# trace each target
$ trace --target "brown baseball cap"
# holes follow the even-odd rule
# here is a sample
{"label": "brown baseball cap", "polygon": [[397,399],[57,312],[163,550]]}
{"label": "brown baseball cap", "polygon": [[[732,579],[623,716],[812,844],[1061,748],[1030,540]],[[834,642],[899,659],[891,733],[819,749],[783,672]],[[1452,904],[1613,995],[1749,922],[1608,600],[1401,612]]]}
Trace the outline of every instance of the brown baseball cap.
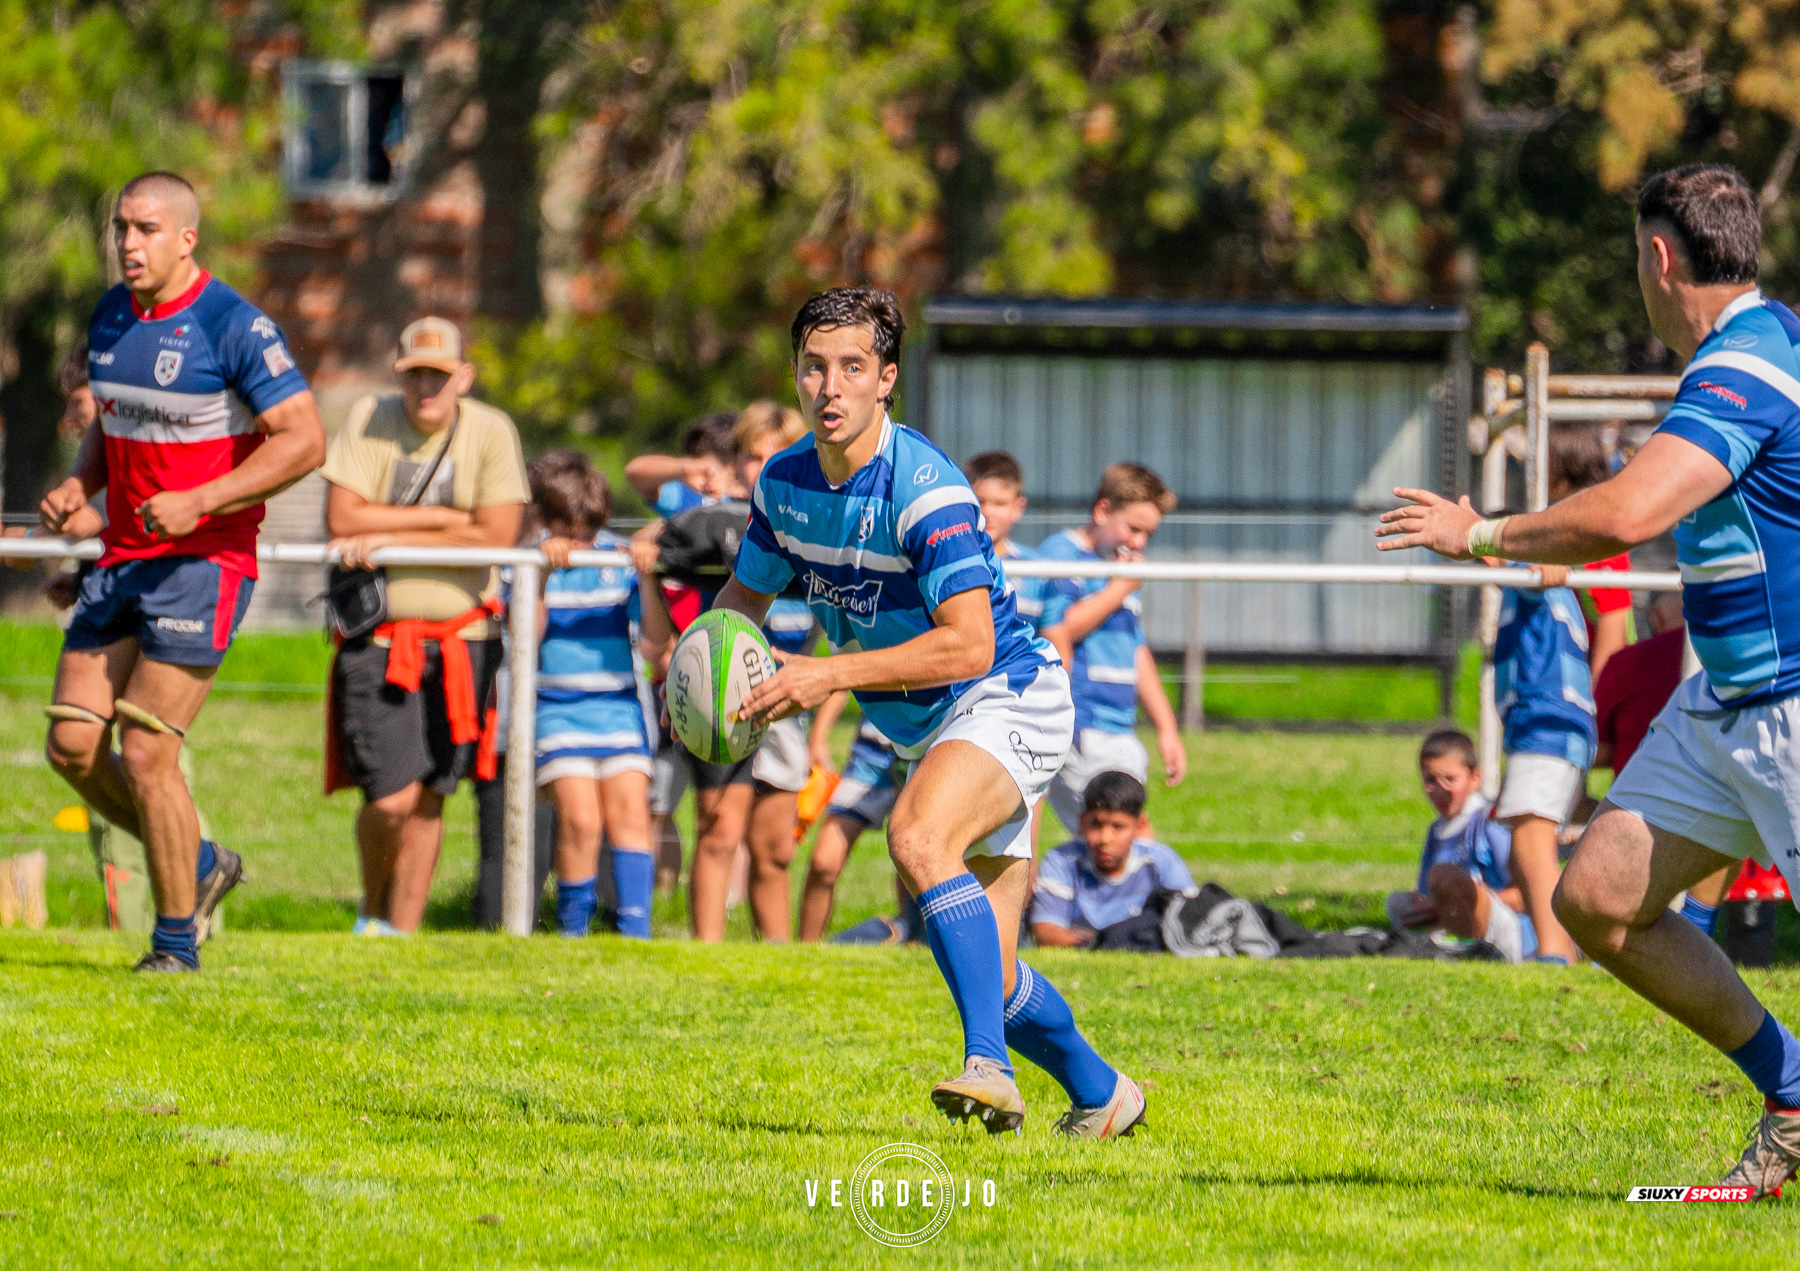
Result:
{"label": "brown baseball cap", "polygon": [[399,339],[399,355],[394,365],[395,373],[401,373],[417,367],[429,367],[453,374],[463,364],[461,334],[454,323],[438,317],[425,317],[412,322],[402,332]]}

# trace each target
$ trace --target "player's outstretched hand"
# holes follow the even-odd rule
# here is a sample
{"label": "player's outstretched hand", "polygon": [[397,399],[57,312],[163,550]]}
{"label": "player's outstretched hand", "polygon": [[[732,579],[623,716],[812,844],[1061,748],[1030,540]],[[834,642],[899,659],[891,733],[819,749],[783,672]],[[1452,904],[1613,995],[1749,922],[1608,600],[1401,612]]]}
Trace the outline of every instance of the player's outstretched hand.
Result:
{"label": "player's outstretched hand", "polygon": [[1408,505],[1382,513],[1376,533],[1378,550],[1388,551],[1422,547],[1449,558],[1461,560],[1471,559],[1468,549],[1469,529],[1482,519],[1466,495],[1455,503],[1427,490],[1395,487],[1394,496],[1407,501]]}
{"label": "player's outstretched hand", "polygon": [[788,654],[773,648],[770,652],[778,665],[777,674],[752,690],[743,700],[740,714],[742,718],[771,722],[792,716],[821,705],[837,687],[832,680],[827,658]]}
{"label": "player's outstretched hand", "polygon": [[161,491],[137,507],[136,513],[146,532],[159,539],[179,538],[193,533],[207,512],[198,490]]}
{"label": "player's outstretched hand", "polygon": [[1179,785],[1186,775],[1188,760],[1184,742],[1177,728],[1171,728],[1165,731],[1159,730],[1157,738],[1158,751],[1165,771],[1165,785],[1170,788]]}

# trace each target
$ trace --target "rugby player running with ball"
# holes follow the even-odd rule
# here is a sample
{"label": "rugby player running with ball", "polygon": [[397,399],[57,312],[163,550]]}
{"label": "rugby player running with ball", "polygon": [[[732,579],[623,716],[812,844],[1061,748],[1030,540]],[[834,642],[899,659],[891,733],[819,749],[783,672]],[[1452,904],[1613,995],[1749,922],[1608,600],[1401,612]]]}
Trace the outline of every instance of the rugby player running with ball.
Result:
{"label": "rugby player running with ball", "polygon": [[1015,958],[1021,912],[1028,900],[1032,812],[1069,750],[1074,719],[1068,677],[1049,646],[1020,618],[982,523],[976,497],[956,466],[925,437],[888,419],[904,324],[891,292],[841,287],[814,296],[800,310],[791,331],[798,402],[812,433],[766,462],[753,492],[751,520],[717,607],[733,609],[760,625],[774,598],[796,579],[832,645],[830,657],[776,655],[780,670],[744,699],[745,716],[775,720],[820,706],[834,691],[846,688],[913,769],[888,821],[890,853],[903,882],[917,897],[930,945],[962,1019],[965,1069],[932,1089],[932,1100],[949,1118],[979,1120],[991,1134],[1020,1126],[1025,1108],[1008,1060],[1009,1047],[1041,1066],[1065,1088],[1072,1105],[1056,1125],[1065,1135],[1119,1137],[1142,1121],[1146,1101],[1136,1084],[1106,1064],[1076,1029],[1068,1004],[1046,978]]}
{"label": "rugby player running with ball", "polygon": [[[109,522],[102,531],[103,555],[83,582],[57,667],[47,751],[50,763],[103,817],[144,843],[157,913],[151,949],[135,966],[140,972],[197,970],[198,946],[218,902],[242,877],[239,856],[204,839],[179,764],[180,748],[205,699],[255,585],[257,532],[265,500],[318,467],[325,457],[325,435],[311,394],[273,322],[193,261],[201,212],[193,189],[178,175],[154,171],[131,180],[120,193],[111,228],[125,281],[100,298],[89,328],[89,380],[101,426],[88,429],[72,474],[41,501],[42,528],[57,534],[103,485]],[[111,749],[114,724],[121,726],[120,752]]]}
{"label": "rugby player running with ball", "polygon": [[1639,191],[1635,229],[1638,279],[1653,331],[1686,364],[1674,403],[1657,431],[1621,472],[1540,512],[1493,520],[1427,491],[1397,489],[1410,505],[1382,515],[1382,548],[1423,547],[1452,558],[1491,557],[1574,565],[1611,556],[1673,529],[1683,582],[1683,608],[1702,671],[1682,683],[1591,819],[1553,895],[1554,914],[1582,950],[1622,982],[1736,1062],[1764,1098],[1764,1112],[1739,1163],[1723,1180],[1759,1198],[1777,1193],[1800,1165],[1800,1043],[1756,998],[1717,943],[1668,905],[1678,893],[1749,856],[1774,864],[1800,896],[1800,317],[1757,289],[1761,212],[1755,191],[1730,167],[1696,164],[1655,175]]}

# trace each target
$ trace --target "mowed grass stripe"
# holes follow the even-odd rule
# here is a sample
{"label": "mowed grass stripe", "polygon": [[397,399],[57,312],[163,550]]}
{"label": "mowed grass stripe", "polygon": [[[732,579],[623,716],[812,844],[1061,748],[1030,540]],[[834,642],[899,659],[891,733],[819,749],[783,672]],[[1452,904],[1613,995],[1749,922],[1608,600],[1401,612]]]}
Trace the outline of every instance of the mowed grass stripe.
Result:
{"label": "mowed grass stripe", "polygon": [[[208,947],[203,976],[140,980],[124,973],[136,945],[109,935],[0,934],[4,1202],[6,1265],[137,1265],[195,1259],[214,1265],[851,1265],[1734,1266],[1773,1261],[1793,1246],[1800,1206],[1628,1206],[1630,1184],[1712,1181],[1735,1154],[1757,1105],[1731,1064],[1596,971],[1387,962],[1249,963],[1036,952],[1105,1053],[1151,1086],[1150,1129],[1123,1144],[1062,1143],[1049,1133],[1062,1097],[1035,1069],[1021,1069],[1030,1116],[1023,1136],[994,1139],[935,1117],[925,1090],[954,1066],[960,1041],[948,996],[924,952],[432,936],[404,942],[230,933]],[[866,1240],[845,1210],[806,1206],[805,1179],[847,1179],[866,1151],[902,1139],[930,1146],[958,1178],[995,1179],[998,1204],[961,1211],[923,1251],[889,1252]],[[1755,974],[1771,1006],[1795,1017],[1800,974]]]}

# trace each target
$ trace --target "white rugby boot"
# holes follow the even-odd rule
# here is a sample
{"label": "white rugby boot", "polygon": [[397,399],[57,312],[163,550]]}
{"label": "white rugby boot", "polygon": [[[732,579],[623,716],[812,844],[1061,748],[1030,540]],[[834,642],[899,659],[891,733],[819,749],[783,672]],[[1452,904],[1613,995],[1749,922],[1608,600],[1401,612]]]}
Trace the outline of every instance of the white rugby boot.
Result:
{"label": "white rugby boot", "polygon": [[1138,1125],[1145,1124],[1146,1097],[1134,1081],[1120,1072],[1111,1099],[1097,1108],[1083,1108],[1073,1105],[1056,1122],[1055,1131],[1068,1137],[1082,1137],[1100,1139],[1128,1137]]}
{"label": "white rugby boot", "polygon": [[1025,1113],[1022,1097],[1014,1080],[996,1060],[980,1056],[967,1058],[965,1069],[958,1077],[939,1083],[931,1092],[932,1102],[951,1120],[978,1120],[990,1135],[1017,1129],[1022,1125]]}

